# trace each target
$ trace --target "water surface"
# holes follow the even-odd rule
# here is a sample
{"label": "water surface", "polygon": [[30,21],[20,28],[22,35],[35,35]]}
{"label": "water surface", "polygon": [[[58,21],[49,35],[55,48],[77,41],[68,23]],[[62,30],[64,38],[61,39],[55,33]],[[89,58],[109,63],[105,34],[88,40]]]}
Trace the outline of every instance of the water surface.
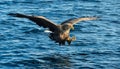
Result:
{"label": "water surface", "polygon": [[[118,0],[65,0],[32,0],[34,1],[26,0],[0,0],[0,31],[0,68],[3,69],[56,69],[120,69],[120,13],[120,1]],[[32,22],[26,19],[15,18],[7,15],[5,15],[11,12],[20,13],[35,15],[41,15],[46,17],[56,23],[59,24],[63,21],[70,18],[74,18],[85,16],[96,16],[100,18],[98,20],[81,22],[75,25],[75,30],[70,32],[72,36],[76,36],[77,40],[73,42],[72,42],[71,46],[60,46],[52,41],[48,38],[48,33],[44,33],[44,28],[38,26]]]}

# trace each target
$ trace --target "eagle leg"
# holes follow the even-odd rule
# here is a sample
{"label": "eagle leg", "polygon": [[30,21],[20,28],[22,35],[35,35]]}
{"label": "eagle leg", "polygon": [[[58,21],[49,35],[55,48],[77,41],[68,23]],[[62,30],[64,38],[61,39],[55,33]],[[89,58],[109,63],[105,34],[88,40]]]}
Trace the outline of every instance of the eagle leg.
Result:
{"label": "eagle leg", "polygon": [[65,45],[65,41],[61,41],[63,42],[59,42],[59,45]]}

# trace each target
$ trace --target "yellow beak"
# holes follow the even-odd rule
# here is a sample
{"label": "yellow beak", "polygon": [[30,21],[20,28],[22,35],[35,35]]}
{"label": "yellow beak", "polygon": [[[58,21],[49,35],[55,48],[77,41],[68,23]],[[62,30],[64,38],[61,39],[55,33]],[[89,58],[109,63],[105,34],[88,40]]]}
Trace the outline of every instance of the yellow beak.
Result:
{"label": "yellow beak", "polygon": [[74,30],[74,27],[72,25],[71,29]]}

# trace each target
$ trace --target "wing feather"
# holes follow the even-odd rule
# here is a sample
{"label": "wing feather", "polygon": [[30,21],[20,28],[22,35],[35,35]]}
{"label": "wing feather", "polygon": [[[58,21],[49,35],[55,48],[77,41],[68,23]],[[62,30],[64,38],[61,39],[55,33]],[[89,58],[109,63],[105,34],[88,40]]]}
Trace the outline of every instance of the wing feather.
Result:
{"label": "wing feather", "polygon": [[98,19],[96,18],[98,17],[81,17],[83,18],[79,17],[81,18],[75,18],[69,19],[61,23],[61,25],[66,23],[73,24],[73,25],[81,21],[94,20]]}
{"label": "wing feather", "polygon": [[15,17],[23,18],[27,18],[32,21],[36,23],[36,24],[45,28],[49,28],[51,32],[52,31],[53,32],[57,30],[57,25],[48,19],[42,16],[34,16],[28,15],[17,13],[9,13],[11,14],[7,14]]}

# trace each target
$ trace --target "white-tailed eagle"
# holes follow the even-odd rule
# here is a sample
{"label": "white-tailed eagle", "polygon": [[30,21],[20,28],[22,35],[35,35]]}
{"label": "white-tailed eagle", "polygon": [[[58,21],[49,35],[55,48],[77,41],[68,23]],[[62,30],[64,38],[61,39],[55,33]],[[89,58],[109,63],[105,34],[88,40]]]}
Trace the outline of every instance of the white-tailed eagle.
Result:
{"label": "white-tailed eagle", "polygon": [[7,14],[15,17],[23,18],[26,18],[36,23],[36,24],[45,28],[49,28],[50,31],[52,31],[52,33],[50,33],[49,38],[53,40],[58,43],[60,44],[58,45],[65,45],[65,42],[69,43],[67,44],[70,45],[72,41],[76,40],[76,38],[74,37],[71,38],[69,35],[70,31],[70,29],[74,29],[73,25],[81,21],[91,20],[95,20],[97,18],[95,17],[87,17],[73,18],[65,21],[60,24],[57,24],[42,16],[38,16],[28,15],[17,13],[11,13]]}

